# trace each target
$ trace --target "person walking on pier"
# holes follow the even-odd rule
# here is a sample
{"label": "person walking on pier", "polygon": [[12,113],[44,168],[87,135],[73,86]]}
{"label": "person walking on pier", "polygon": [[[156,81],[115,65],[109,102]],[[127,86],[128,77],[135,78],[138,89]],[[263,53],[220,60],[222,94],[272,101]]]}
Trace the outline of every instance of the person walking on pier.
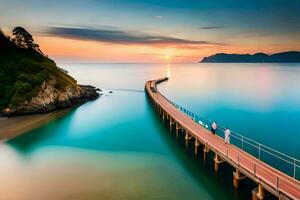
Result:
{"label": "person walking on pier", "polygon": [[230,133],[231,133],[229,129],[230,128],[226,128],[224,134],[225,132],[225,144],[230,144]]}
{"label": "person walking on pier", "polygon": [[213,121],[211,125],[211,131],[215,136],[217,128],[217,125],[216,121]]}

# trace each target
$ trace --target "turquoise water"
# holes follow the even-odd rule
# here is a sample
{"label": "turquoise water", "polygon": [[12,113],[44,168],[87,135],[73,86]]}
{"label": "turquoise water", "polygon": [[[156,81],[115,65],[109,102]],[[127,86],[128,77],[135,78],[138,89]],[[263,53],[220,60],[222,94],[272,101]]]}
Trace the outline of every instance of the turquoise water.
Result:
{"label": "turquoise water", "polygon": [[251,181],[245,180],[237,192],[232,186],[232,168],[225,164],[218,173],[214,173],[212,158],[205,165],[201,158],[193,156],[192,149],[185,150],[183,140],[177,140],[161,122],[149,103],[143,91],[145,82],[150,79],[171,75],[170,80],[158,87],[160,91],[172,100],[209,119],[213,119],[247,136],[290,155],[300,158],[300,129],[297,125],[300,118],[300,68],[296,65],[209,64],[157,65],[114,64],[62,64],[80,83],[93,85],[102,88],[111,89],[114,93],[109,93],[105,90],[101,98],[73,109],[65,116],[50,121],[43,126],[8,142],[0,145],[0,175],[5,178],[0,179],[1,199],[23,200],[42,199],[233,199],[250,199],[251,189],[255,186]]}

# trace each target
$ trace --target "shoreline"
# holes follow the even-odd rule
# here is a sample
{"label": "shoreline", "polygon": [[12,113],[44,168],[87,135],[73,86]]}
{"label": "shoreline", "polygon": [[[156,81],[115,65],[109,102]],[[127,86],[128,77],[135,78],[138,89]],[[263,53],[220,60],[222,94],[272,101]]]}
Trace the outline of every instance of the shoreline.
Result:
{"label": "shoreline", "polygon": [[0,117],[0,143],[3,143],[9,140],[26,133],[43,125],[46,123],[64,116],[69,113],[72,109],[73,108],[67,108],[65,109],[57,110],[49,113],[39,114],[26,115],[22,116],[10,117]]}

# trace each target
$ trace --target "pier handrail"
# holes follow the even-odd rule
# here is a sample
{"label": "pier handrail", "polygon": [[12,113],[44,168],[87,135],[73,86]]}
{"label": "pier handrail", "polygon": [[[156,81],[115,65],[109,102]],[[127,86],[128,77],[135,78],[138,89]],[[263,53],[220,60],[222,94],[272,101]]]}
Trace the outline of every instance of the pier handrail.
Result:
{"label": "pier handrail", "polygon": [[[284,173],[288,176],[290,176],[298,180],[300,180],[297,176],[297,169],[300,168],[300,160],[286,154],[267,146],[236,132],[231,130],[231,134],[230,136],[235,138],[240,141],[242,145],[240,147],[236,145],[235,146],[247,152],[244,147],[244,143],[245,143],[255,148],[258,152],[258,156],[253,155],[260,160],[262,160],[261,155],[260,157],[261,151],[262,151],[292,166],[293,168],[292,176],[286,172],[282,172]],[[171,104],[178,109],[186,114],[193,120],[197,123],[200,123],[196,121],[196,117],[205,121],[209,122],[209,124],[203,124],[204,126],[203,127],[207,129],[211,126],[210,125],[213,121],[209,119],[200,116],[190,111],[184,107],[168,99],[167,97],[160,93],[160,95],[164,98]],[[218,127],[217,129],[222,131],[223,135],[226,128],[218,123]],[[274,166],[272,167],[274,167],[280,171],[283,171]]]}

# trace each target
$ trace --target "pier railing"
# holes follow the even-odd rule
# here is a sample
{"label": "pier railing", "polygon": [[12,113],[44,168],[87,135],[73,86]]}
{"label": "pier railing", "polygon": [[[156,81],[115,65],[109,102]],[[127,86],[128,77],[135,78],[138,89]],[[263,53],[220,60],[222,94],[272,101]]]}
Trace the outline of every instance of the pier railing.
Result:
{"label": "pier railing", "polygon": [[[231,144],[232,144],[262,161],[270,165],[276,169],[298,180],[300,180],[298,175],[300,166],[300,160],[299,160],[267,146],[236,132],[231,130],[230,139],[231,137]],[[180,111],[185,113],[187,115],[193,120],[204,128],[209,129],[213,121],[200,116],[192,112],[184,107],[173,102],[164,96],[162,95],[167,101]],[[225,127],[218,123],[217,128],[216,134],[220,137],[224,138]]]}

